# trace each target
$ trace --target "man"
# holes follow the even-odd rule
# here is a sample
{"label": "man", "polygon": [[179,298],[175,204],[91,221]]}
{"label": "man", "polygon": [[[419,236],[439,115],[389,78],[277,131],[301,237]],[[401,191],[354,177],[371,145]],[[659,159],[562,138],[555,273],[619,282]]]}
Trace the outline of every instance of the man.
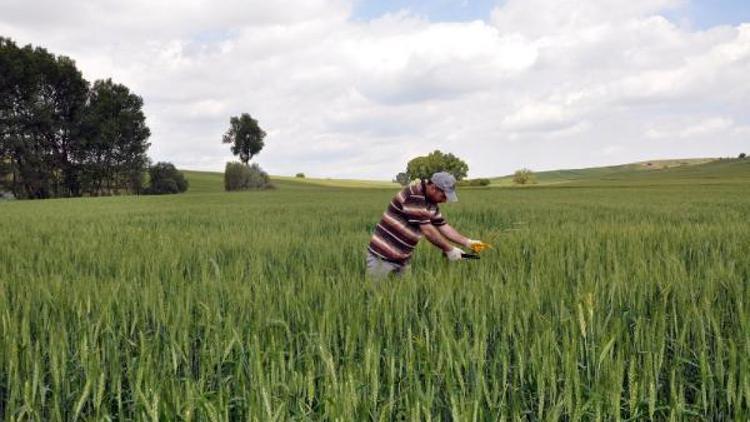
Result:
{"label": "man", "polygon": [[391,201],[382,218],[374,230],[367,252],[367,275],[376,278],[382,278],[392,274],[402,276],[408,269],[412,253],[422,236],[426,237],[432,244],[441,249],[449,261],[461,260],[463,251],[458,247],[454,246],[451,242],[471,248],[483,242],[469,239],[447,224],[440,212],[437,204],[449,201],[454,203],[458,200],[455,191],[455,178],[447,172],[437,172],[428,180],[421,180],[414,182],[399,192]]}

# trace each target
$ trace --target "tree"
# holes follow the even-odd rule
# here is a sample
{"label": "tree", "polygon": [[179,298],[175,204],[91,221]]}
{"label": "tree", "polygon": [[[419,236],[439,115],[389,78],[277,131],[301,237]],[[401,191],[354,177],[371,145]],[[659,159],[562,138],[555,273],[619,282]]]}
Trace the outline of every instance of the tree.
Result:
{"label": "tree", "polygon": [[295,175],[296,178],[305,178],[305,174],[301,172],[300,172]]}
{"label": "tree", "polygon": [[524,168],[521,169],[514,172],[513,181],[516,184],[523,185],[535,183],[534,176],[533,172],[531,170]]}
{"label": "tree", "polygon": [[89,86],[88,82],[84,79],[72,60],[66,57],[58,57],[53,72],[53,77],[49,82],[53,89],[50,98],[53,111],[50,115],[50,125],[48,129],[50,146],[53,153],[53,162],[51,166],[57,170],[53,177],[53,190],[55,196],[80,196],[80,189],[78,165],[75,161],[74,152],[79,142],[81,118],[85,110]]}
{"label": "tree", "polygon": [[27,46],[20,48],[11,40],[0,37],[0,182],[8,185],[17,198],[33,198],[110,194],[124,190],[137,192],[141,187],[147,164],[146,150],[150,146],[146,141],[150,134],[142,110],[143,101],[122,85],[115,84],[110,80],[98,81],[91,87],[78,70],[73,60],[63,56],[55,56],[42,48]]}
{"label": "tree", "polygon": [[147,140],[151,133],[145,122],[145,116],[142,110],[143,102],[140,97],[132,93],[123,85],[114,83],[111,79],[96,81],[90,91],[82,125],[82,141],[76,155],[83,168],[81,177],[86,191],[93,195],[111,194],[121,189],[133,192],[138,190],[140,177],[148,166],[147,150],[150,145]]}
{"label": "tree", "polygon": [[408,185],[411,180],[406,172],[399,172],[393,181],[396,183],[401,184],[399,185],[404,186]]}
{"label": "tree", "polygon": [[426,156],[416,157],[408,162],[406,173],[410,181],[418,178],[429,179],[435,172],[445,171],[453,175],[458,180],[465,178],[468,172],[468,165],[462,160],[450,153],[445,154],[438,150],[436,150]]}
{"label": "tree", "polygon": [[13,191],[16,196],[32,198],[46,198],[52,196],[73,196],[77,195],[73,178],[74,173],[70,150],[75,142],[81,114],[85,104],[88,85],[71,59],[63,56],[57,57],[41,48],[28,46],[20,48],[11,40],[0,37],[0,161],[9,162]]}
{"label": "tree", "polygon": [[1,151],[0,153],[0,193],[5,191],[12,192],[12,170],[9,157],[5,159]]}
{"label": "tree", "polygon": [[746,154],[743,152],[744,153],[740,153],[738,157],[739,159],[743,159],[746,158]]}
{"label": "tree", "polygon": [[[40,58],[35,59],[35,51],[29,46],[19,49],[12,40],[0,37],[0,158],[9,165],[7,171],[10,175],[11,190],[16,197],[36,197],[45,195],[38,180],[38,171],[43,168],[42,159],[45,155],[41,145],[35,145],[39,138],[35,134],[39,131],[34,129],[35,104],[40,96],[41,77],[39,69]],[[38,52],[47,59],[45,52]]]}
{"label": "tree", "polygon": [[154,165],[150,166],[148,170],[149,176],[149,186],[143,191],[147,194],[159,195],[157,194],[173,194],[185,192],[188,188],[188,182],[182,173],[176,169],[174,165],[168,162],[159,162]]}
{"label": "tree", "polygon": [[238,117],[235,116],[230,118],[230,127],[224,135],[222,142],[228,144],[232,144],[231,150],[234,155],[239,157],[243,164],[248,165],[248,161],[254,156],[260,152],[264,145],[264,139],[267,133],[259,127],[257,120],[253,119],[249,114],[245,113]]}

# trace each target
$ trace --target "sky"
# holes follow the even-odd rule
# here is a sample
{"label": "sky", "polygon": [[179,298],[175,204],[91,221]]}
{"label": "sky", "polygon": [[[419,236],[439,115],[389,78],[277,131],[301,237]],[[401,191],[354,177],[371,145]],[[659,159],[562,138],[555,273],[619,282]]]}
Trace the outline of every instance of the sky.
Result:
{"label": "sky", "polygon": [[271,174],[276,175],[389,180],[405,168],[409,160],[437,149],[457,155],[469,164],[469,178],[507,175],[520,168],[542,170],[589,167],[668,158],[727,157],[750,151],[750,4],[745,0],[378,0],[274,0],[129,0],[0,0],[0,34],[22,45],[31,44],[72,58],[89,82],[110,77],[144,99],[144,110],[151,133],[149,155],[154,161],[170,161],[182,169],[222,171],[226,162],[235,159],[221,140],[231,117],[249,112],[267,133],[265,148],[253,160]]}

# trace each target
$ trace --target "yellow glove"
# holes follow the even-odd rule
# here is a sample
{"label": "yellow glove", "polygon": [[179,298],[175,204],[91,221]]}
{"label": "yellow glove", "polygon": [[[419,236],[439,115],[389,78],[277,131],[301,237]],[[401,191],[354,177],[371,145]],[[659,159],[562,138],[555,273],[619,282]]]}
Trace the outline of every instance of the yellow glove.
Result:
{"label": "yellow glove", "polygon": [[466,246],[476,253],[479,253],[487,249],[492,248],[492,246],[479,240],[475,240],[469,239]]}

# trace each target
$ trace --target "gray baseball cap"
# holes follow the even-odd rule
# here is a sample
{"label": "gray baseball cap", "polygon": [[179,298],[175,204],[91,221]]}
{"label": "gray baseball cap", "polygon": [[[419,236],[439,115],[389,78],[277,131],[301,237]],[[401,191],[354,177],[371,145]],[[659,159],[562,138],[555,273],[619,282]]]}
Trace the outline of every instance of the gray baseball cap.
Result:
{"label": "gray baseball cap", "polygon": [[455,190],[456,179],[450,173],[444,172],[437,172],[432,175],[430,181],[445,193],[446,197],[449,202],[457,202],[458,200]]}

